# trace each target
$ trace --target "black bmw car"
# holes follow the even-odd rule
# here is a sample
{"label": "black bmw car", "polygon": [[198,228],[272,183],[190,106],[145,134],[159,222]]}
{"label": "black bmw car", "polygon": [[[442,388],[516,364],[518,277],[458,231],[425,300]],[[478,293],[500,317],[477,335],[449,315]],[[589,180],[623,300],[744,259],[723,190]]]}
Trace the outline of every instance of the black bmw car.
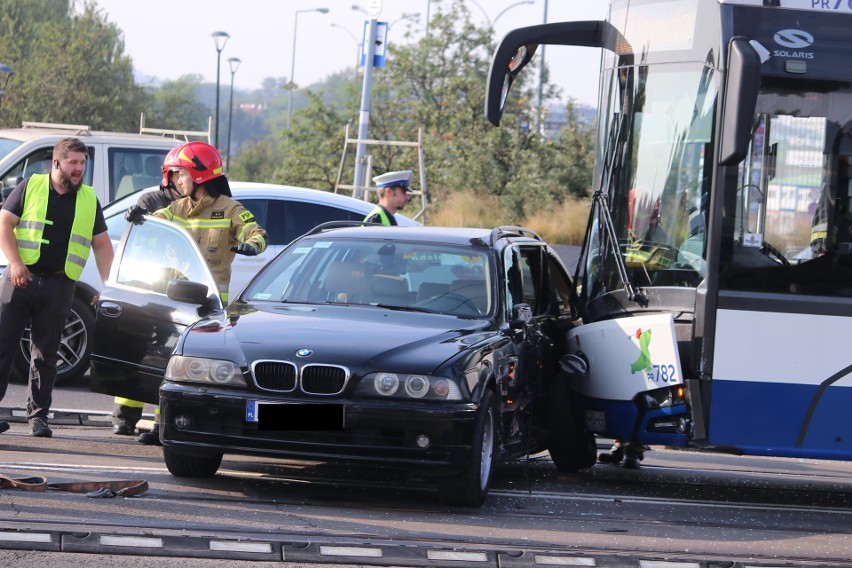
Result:
{"label": "black bmw car", "polygon": [[219,303],[212,280],[192,240],[180,228],[153,218],[128,229],[118,250],[109,286],[101,294],[93,359],[96,390],[160,403],[164,460],[175,476],[213,476],[226,453],[382,464],[434,474],[442,497],[452,504],[480,505],[487,496],[493,462],[547,450],[560,470],[577,471],[595,462],[595,442],[579,419],[558,362],[565,351],[566,332],[575,324],[570,307],[572,283],[559,259],[535,233],[522,228],[470,229],[419,227],[321,227],[293,242],[261,271],[226,310]]}

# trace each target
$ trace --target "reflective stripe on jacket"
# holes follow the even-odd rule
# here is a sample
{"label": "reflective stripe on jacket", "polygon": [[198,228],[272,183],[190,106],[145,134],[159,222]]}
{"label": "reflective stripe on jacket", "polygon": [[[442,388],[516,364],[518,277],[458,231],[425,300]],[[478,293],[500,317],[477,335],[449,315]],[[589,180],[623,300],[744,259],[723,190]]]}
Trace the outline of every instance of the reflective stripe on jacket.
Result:
{"label": "reflective stripe on jacket", "polygon": [[236,254],[229,247],[244,242],[251,244],[261,253],[267,248],[266,231],[256,223],[254,215],[238,202],[224,195],[216,197],[205,195],[196,203],[189,197],[184,197],[170,203],[168,207],[156,211],[154,215],[173,222],[187,230],[194,238],[203,256],[215,279],[223,300],[227,300],[228,287],[231,277],[231,264]]}
{"label": "reflective stripe on jacket", "polygon": [[[18,250],[22,260],[28,266],[36,263],[40,257],[41,246],[46,242],[43,237],[45,225],[50,187],[48,174],[34,174],[28,181],[24,196],[23,211],[15,232]],[[81,185],[77,193],[75,203],[75,213],[71,229],[64,269],[65,273],[71,280],[78,281],[91,251],[93,231],[97,209],[97,199],[92,186]]]}

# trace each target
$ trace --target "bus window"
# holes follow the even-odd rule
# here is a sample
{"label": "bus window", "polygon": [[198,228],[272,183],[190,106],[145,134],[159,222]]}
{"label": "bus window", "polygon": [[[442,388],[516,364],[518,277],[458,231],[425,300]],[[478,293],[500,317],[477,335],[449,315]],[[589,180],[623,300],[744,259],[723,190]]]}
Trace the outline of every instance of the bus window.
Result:
{"label": "bus window", "polygon": [[762,94],[758,104],[758,116],[748,158],[740,166],[735,208],[735,219],[729,224],[730,256],[722,259],[722,287],[738,290],[778,292],[795,294],[852,296],[852,217],[849,212],[849,171],[848,156],[852,149],[852,142],[839,100],[847,100],[851,93],[843,90],[812,94],[806,98],[776,88]]}

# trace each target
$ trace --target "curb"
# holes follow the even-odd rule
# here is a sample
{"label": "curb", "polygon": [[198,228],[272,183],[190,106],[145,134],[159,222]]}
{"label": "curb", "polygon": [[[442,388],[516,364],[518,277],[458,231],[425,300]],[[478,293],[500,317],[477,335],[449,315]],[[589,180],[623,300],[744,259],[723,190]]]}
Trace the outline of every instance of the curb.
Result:
{"label": "curb", "polygon": [[[68,425],[112,427],[112,413],[108,411],[103,411],[72,409],[51,409],[48,415],[48,422],[53,425]],[[12,408],[0,408],[0,420],[15,423],[27,423],[27,409],[18,407]],[[138,425],[144,430],[145,421],[153,421],[153,414],[143,414],[143,418]]]}
{"label": "curb", "polygon": [[[300,538],[295,535],[283,535],[277,539],[258,536],[210,536],[145,533],[137,535],[95,531],[83,534],[69,530],[50,530],[38,532],[29,530],[0,529],[0,549],[13,549],[152,557],[288,562],[295,564],[345,565],[386,567],[461,568],[554,568],[578,566],[592,566],[611,568],[765,568],[769,565],[757,560],[731,559],[703,559],[686,553],[679,555],[597,550],[546,549],[535,547],[512,547],[461,545],[448,545],[444,543],[370,541],[316,537]],[[816,567],[851,566],[816,561],[795,565]]]}

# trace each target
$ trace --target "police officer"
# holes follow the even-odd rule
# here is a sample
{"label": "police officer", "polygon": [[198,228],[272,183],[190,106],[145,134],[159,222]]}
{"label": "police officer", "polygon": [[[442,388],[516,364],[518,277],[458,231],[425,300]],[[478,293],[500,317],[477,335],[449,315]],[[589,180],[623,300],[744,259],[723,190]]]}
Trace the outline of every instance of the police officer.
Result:
{"label": "police officer", "polygon": [[[19,183],[4,202],[0,216],[0,247],[8,260],[8,266],[0,281],[0,399],[5,394],[14,357],[18,353],[22,332],[31,323],[31,362],[29,372],[27,415],[34,437],[51,437],[52,431],[47,422],[57,370],[58,348],[74,296],[75,288],[91,250],[94,250],[97,267],[102,281],[107,281],[113,258],[113,250],[101,208],[93,188],[83,183],[88,154],[87,145],[77,138],[63,138],[53,148],[53,168],[49,174],[35,174]],[[9,428],[7,422],[0,422],[0,432]]]}
{"label": "police officer", "polygon": [[[125,217],[128,222],[138,223],[146,213],[151,213],[168,206],[171,202],[180,197],[178,190],[168,179],[168,171],[164,166],[162,179],[159,189],[145,192],[138,198],[137,203],[126,212]],[[135,433],[136,424],[141,418],[144,406],[143,402],[116,396],[114,400],[113,421],[113,433],[119,435],[131,435]],[[176,146],[166,156],[164,163],[168,162],[179,152],[180,146]]]}
{"label": "police officer", "polygon": [[397,225],[394,214],[405,206],[411,199],[411,190],[409,185],[413,172],[409,170],[389,172],[373,178],[373,182],[376,184],[379,203],[374,210],[365,217],[364,221],[389,226]]}
{"label": "police officer", "polygon": [[[237,253],[250,256],[262,253],[267,247],[266,231],[256,222],[253,214],[232,198],[228,181],[224,174],[221,156],[212,145],[200,141],[193,141],[181,146],[163,162],[165,181],[173,183],[182,196],[153,214],[182,226],[194,237],[204,258],[216,281],[223,303],[227,305],[232,261]],[[140,435],[139,441],[148,445],[159,444],[159,424],[155,422],[154,430]]]}

